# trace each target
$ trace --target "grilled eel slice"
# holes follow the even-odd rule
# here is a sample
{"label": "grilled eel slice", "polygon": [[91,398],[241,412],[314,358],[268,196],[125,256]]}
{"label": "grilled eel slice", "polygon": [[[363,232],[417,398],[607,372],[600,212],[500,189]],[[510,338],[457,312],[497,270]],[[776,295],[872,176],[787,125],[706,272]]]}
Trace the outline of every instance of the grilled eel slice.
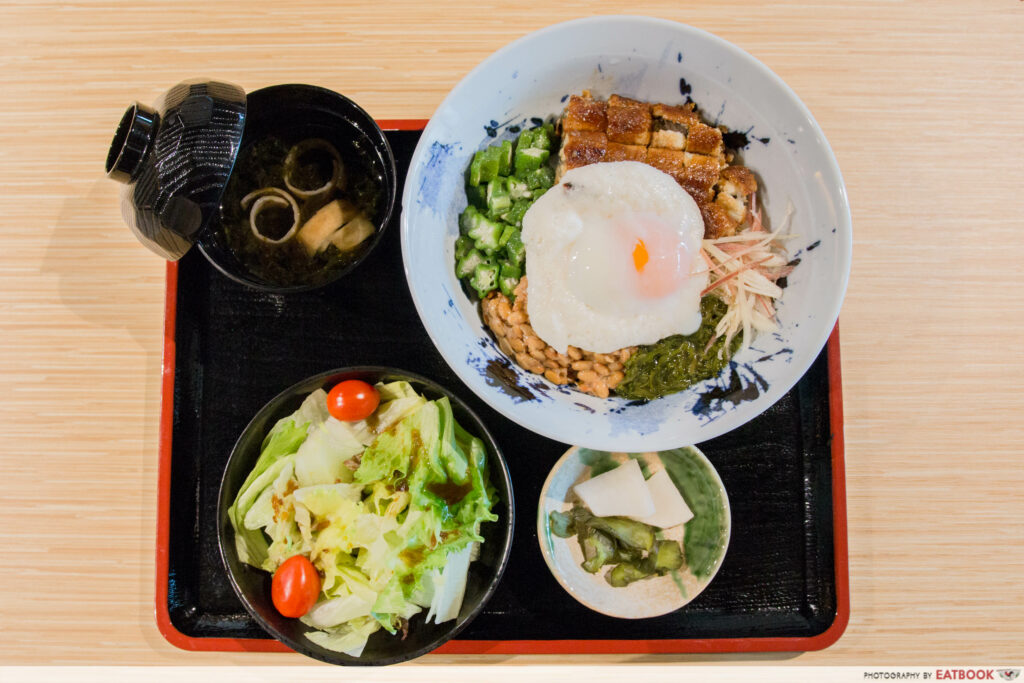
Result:
{"label": "grilled eel slice", "polygon": [[592,98],[588,91],[571,96],[561,119],[562,138],[557,176],[573,168],[599,162],[636,161],[648,164],[672,176],[695,200],[704,217],[706,239],[733,235],[748,218],[748,197],[757,190],[757,179],[747,167],[732,163],[732,155],[725,152],[721,130],[702,122],[692,102],[681,106],[647,103],[612,94],[607,101]]}

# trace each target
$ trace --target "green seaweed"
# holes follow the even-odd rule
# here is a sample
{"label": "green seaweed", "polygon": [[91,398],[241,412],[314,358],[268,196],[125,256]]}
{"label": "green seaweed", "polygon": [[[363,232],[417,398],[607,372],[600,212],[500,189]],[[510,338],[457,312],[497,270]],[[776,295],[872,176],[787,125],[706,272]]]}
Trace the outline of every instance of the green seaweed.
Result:
{"label": "green seaweed", "polygon": [[716,296],[705,296],[701,302],[702,324],[696,332],[690,335],[673,335],[650,345],[643,346],[625,362],[625,378],[615,389],[616,394],[624,398],[650,400],[683,390],[699,382],[716,376],[725,368],[742,341],[742,333],[733,338],[728,351],[724,353],[725,339],[720,337],[711,343],[717,325],[727,311],[727,305]]}

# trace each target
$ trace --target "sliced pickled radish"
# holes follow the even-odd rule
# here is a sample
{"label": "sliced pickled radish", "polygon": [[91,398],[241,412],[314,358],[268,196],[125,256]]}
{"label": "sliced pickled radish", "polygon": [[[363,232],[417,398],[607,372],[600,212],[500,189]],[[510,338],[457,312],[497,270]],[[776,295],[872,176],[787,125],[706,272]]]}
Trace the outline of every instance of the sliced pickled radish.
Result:
{"label": "sliced pickled radish", "polygon": [[655,504],[637,461],[630,459],[618,467],[574,486],[574,491],[594,515],[602,517],[609,516],[646,517],[655,514]]}
{"label": "sliced pickled radish", "polygon": [[666,470],[663,469],[651,476],[646,483],[655,505],[655,511],[652,515],[634,518],[638,521],[661,528],[669,528],[685,523],[694,517],[693,513],[688,506]]}

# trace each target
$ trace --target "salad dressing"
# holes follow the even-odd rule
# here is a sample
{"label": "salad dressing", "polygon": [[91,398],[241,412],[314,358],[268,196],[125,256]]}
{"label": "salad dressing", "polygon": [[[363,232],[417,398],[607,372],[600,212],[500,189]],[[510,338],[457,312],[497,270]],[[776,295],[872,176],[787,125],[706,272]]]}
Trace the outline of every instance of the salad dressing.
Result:
{"label": "salad dressing", "polygon": [[428,484],[426,490],[435,495],[442,500],[449,506],[453,506],[463,500],[472,488],[469,483],[459,485],[449,481]]}

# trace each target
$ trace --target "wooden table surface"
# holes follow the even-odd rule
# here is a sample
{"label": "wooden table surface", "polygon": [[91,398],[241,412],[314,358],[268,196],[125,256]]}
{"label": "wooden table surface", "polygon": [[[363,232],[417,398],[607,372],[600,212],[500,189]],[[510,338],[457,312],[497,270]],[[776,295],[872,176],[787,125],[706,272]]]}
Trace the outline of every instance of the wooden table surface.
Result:
{"label": "wooden table surface", "polygon": [[[516,37],[563,19],[625,11],[677,19],[711,31],[756,55],[792,86],[814,113],[834,148],[847,183],[855,227],[852,277],[841,318],[845,402],[852,615],[846,634],[828,650],[797,655],[714,657],[590,657],[574,661],[713,662],[820,664],[1024,663],[1024,429],[1024,248],[1024,3],[1016,0],[977,2],[705,3],[657,2],[378,3],[197,1],[151,4],[136,1],[1,3],[0,17],[0,513],[0,663],[291,664],[306,662],[299,655],[194,653],[177,650],[162,639],[154,622],[154,538],[165,264],[136,243],[121,221],[116,186],[101,174],[107,147],[122,110],[132,100],[148,101],[186,77],[212,76],[253,89],[275,83],[310,82],[346,93],[379,118],[428,118],[450,88],[481,59]],[[553,663],[554,659],[433,656],[424,663]]]}

